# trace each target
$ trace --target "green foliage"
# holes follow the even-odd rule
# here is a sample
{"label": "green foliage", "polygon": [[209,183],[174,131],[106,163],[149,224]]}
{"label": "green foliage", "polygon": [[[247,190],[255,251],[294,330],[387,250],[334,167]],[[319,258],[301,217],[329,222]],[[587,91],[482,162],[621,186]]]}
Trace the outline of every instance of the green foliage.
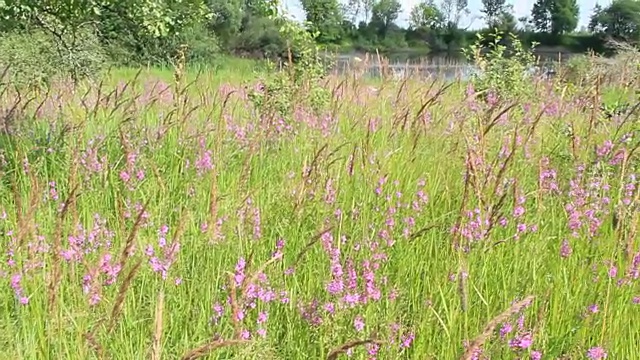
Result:
{"label": "green foliage", "polygon": [[[124,33],[118,38],[102,39],[111,58],[118,64],[132,66],[139,64],[160,64],[167,65],[183,45],[187,47],[187,62],[209,62],[217,57],[220,53],[220,48],[217,37],[208,31],[205,24],[195,24],[176,34],[163,37],[138,36]],[[115,31],[114,36],[119,35]]]}
{"label": "green foliage", "polygon": [[97,38],[91,33],[87,31],[80,32],[73,41],[65,39],[61,39],[74,44],[73,51],[66,52],[61,49],[58,42],[59,40],[50,34],[42,31],[34,32],[20,32],[8,34],[0,39],[0,67],[4,68],[9,67],[8,74],[8,80],[13,84],[19,86],[39,87],[44,86],[57,76],[65,77],[70,76],[77,79],[95,76],[107,64],[107,58]]}
{"label": "green foliage", "polygon": [[496,27],[506,10],[506,0],[482,0],[482,12],[489,27],[491,28]]}
{"label": "green foliage", "polygon": [[384,35],[388,32],[392,25],[397,19],[400,12],[402,8],[400,3],[396,0],[379,0],[373,5],[372,10],[372,17],[371,22],[378,30],[379,34]]}
{"label": "green foliage", "polygon": [[330,98],[330,92],[321,86],[320,81],[326,74],[327,64],[320,54],[320,49],[316,42],[317,33],[313,33],[293,21],[281,17],[277,19],[282,23],[280,31],[283,37],[289,40],[289,49],[296,49],[296,62],[286,62],[284,71],[269,74],[263,81],[263,88],[253,92],[251,96],[254,105],[263,116],[288,118],[295,109],[296,105],[308,105],[315,111],[319,113],[328,105]]}
{"label": "green foliage", "polygon": [[301,0],[302,6],[306,15],[309,31],[318,34],[317,41],[324,44],[331,43],[337,43],[342,39],[343,33],[343,26],[344,14],[338,0]]}
{"label": "green foliage", "polygon": [[203,33],[196,26],[208,17],[208,11],[201,0],[165,1],[140,0],[130,1],[99,1],[95,0],[73,1],[47,1],[15,0],[0,2],[0,28],[6,32],[23,29],[41,31],[50,35],[55,41],[56,50],[63,59],[64,64],[68,64],[79,72],[72,71],[74,78],[86,75],[84,68],[90,68],[87,60],[91,51],[101,54],[95,41],[90,51],[84,46],[90,42],[86,35],[94,32],[100,34],[100,42],[105,45],[108,53],[119,63],[162,60],[169,58],[177,47],[185,41],[197,49],[196,53],[202,54],[204,47],[201,43],[206,42],[206,47],[216,49],[211,42],[203,40]]}
{"label": "green foliage", "polygon": [[571,32],[577,28],[579,12],[579,8],[576,0],[537,0],[534,4],[532,10],[532,18],[535,27],[540,31],[556,34],[562,34]]}
{"label": "green foliage", "polygon": [[634,42],[640,42],[640,1],[636,0],[614,0],[608,7],[604,8],[597,6],[591,18],[589,26],[591,31],[601,33],[617,39]]}
{"label": "green foliage", "polygon": [[276,58],[285,54],[287,45],[285,39],[280,32],[280,29],[275,20],[267,17],[258,17],[248,16],[243,31],[236,37],[230,40],[230,47],[237,53],[251,55],[261,55],[267,58]]}
{"label": "green foliage", "polygon": [[101,23],[103,11],[110,12],[117,9],[119,15],[129,22],[137,24],[143,33],[156,37],[160,37],[179,32],[183,28],[206,15],[207,10],[201,0],[162,1],[150,0],[90,0],[76,1],[72,0],[58,1],[49,0],[45,1],[35,0],[5,0],[0,3],[0,14],[3,24],[0,28],[7,29],[18,27],[26,23],[53,31],[61,31],[61,27],[71,32],[88,23]]}
{"label": "green foliage", "polygon": [[227,45],[235,37],[239,34],[242,26],[243,14],[245,7],[244,0],[208,0],[207,3],[208,8],[212,15],[208,28]]}
{"label": "green foliage", "polygon": [[[184,44],[188,47],[188,62],[208,62],[219,56],[222,52],[268,58],[287,58],[287,48],[291,47],[295,63],[300,59],[299,48],[291,34],[280,31],[281,21],[277,11],[279,0],[131,0],[67,0],[61,1],[11,0],[0,2],[0,34],[40,31],[51,35],[55,41],[57,53],[64,54],[67,63],[79,62],[87,56],[74,53],[83,51],[77,41],[86,44],[87,40],[78,40],[89,32],[96,33],[105,53],[117,64],[138,65],[166,64]],[[468,11],[468,0],[423,0],[411,9],[409,30],[395,24],[402,9],[399,0],[302,0],[308,23],[304,27],[311,35],[312,43],[334,50],[351,50],[386,53],[411,49],[414,53],[441,52],[456,53],[474,39],[475,32],[465,30],[461,20]],[[575,28],[578,7],[575,0],[537,0],[533,10],[533,23],[537,25],[538,32],[517,31],[513,9],[502,0],[483,0],[483,11],[489,27],[479,31],[484,34],[496,30],[505,33],[518,33],[520,40],[526,44],[534,41],[548,46],[561,46],[572,52],[584,52],[590,49],[600,52],[605,51],[604,38],[609,37],[636,42],[640,36],[639,0],[616,0],[608,7],[599,9],[593,18],[590,28],[602,36],[591,34],[567,34]],[[354,22],[356,18],[365,18],[359,25]],[[76,77],[84,76],[80,70]],[[528,25],[529,19],[521,19]]]}
{"label": "green foliage", "polygon": [[527,74],[531,68],[536,65],[536,60],[532,52],[533,48],[527,50],[515,34],[509,34],[510,48],[503,44],[503,40],[506,40],[500,31],[493,34],[488,47],[485,52],[484,44],[486,40],[480,33],[476,42],[464,51],[468,59],[473,62],[479,71],[471,80],[477,92],[491,91],[499,98],[518,98],[532,93],[532,84]]}
{"label": "green foliage", "polygon": [[429,29],[433,30],[440,29],[444,26],[444,16],[433,0],[423,0],[423,1],[415,5],[410,12],[410,26],[414,29]]}
{"label": "green foliage", "polygon": [[629,46],[621,46],[615,55],[607,58],[593,54],[573,56],[560,67],[561,78],[567,83],[574,85],[578,87],[585,86],[614,86],[627,89],[637,89],[640,84],[640,52]]}

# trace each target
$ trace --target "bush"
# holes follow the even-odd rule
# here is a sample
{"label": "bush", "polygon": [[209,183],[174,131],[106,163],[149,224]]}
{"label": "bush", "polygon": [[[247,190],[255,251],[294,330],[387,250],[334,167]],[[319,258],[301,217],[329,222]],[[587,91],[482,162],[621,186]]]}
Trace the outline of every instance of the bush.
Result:
{"label": "bush", "polygon": [[592,85],[596,82],[605,85],[630,88],[637,88],[640,84],[640,51],[628,45],[612,43],[611,47],[617,48],[617,52],[615,56],[607,58],[602,56],[597,56],[594,54],[573,56],[567,62],[563,63],[560,69],[561,78],[568,83],[579,86],[587,84]]}
{"label": "bush", "polygon": [[208,63],[220,55],[220,49],[218,39],[207,31],[204,25],[198,24],[185,29],[179,34],[159,38],[148,36],[143,36],[134,31],[121,31],[117,33],[104,34],[102,41],[111,59],[119,65],[132,66],[153,64],[154,65],[167,65],[184,44],[187,48],[186,58],[187,62]]}
{"label": "bush", "polygon": [[536,64],[536,60],[532,52],[535,45],[529,50],[525,49],[523,45],[516,35],[511,34],[507,42],[510,46],[503,45],[504,38],[500,32],[496,32],[487,49],[483,45],[486,41],[482,35],[478,34],[478,38],[475,44],[465,51],[468,58],[477,66],[479,73],[474,75],[471,80],[477,92],[493,91],[499,97],[505,98],[525,96],[532,93],[532,83],[528,77],[528,73]]}
{"label": "bush", "polygon": [[83,30],[73,38],[67,35],[59,39],[50,34],[41,31],[13,33],[5,34],[0,39],[0,66],[3,70],[9,67],[7,75],[4,80],[14,85],[34,87],[47,85],[54,77],[70,77],[77,79],[95,76],[107,64],[107,57],[100,45],[97,37],[89,31]]}
{"label": "bush", "polygon": [[273,19],[258,17],[254,17],[246,21],[245,27],[241,33],[231,41],[230,48],[236,53],[252,55],[259,55],[268,58],[272,58],[282,57],[287,51],[287,42],[280,32],[277,24]]}

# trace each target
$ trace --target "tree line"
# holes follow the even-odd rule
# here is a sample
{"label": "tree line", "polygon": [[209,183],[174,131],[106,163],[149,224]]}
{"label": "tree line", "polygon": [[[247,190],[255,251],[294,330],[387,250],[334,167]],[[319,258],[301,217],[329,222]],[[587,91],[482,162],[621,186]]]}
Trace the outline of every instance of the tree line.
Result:
{"label": "tree line", "polygon": [[[0,0],[0,50],[32,46],[39,41],[24,41],[24,36],[42,36],[56,43],[57,56],[78,64],[98,52],[120,64],[164,62],[186,43],[190,60],[206,60],[224,53],[265,57],[284,56],[291,41],[280,31],[284,18],[273,16],[279,0]],[[576,0],[536,0],[528,17],[517,18],[507,0],[482,0],[482,14],[475,21],[483,21],[485,28],[472,31],[467,0],[425,0],[412,7],[406,28],[399,25],[399,16],[403,10],[400,0],[300,0],[305,16],[305,26],[321,46],[337,50],[389,51],[407,49],[436,52],[454,52],[474,41],[478,32],[492,32],[496,30],[515,33],[526,43],[535,41],[543,45],[563,45],[574,51],[603,50],[604,39],[611,38],[628,42],[640,42],[640,0],[614,0],[609,6],[595,6],[588,28],[577,30],[579,12],[592,9],[580,9]],[[1,42],[14,37],[13,42],[3,47]]]}
{"label": "tree line", "polygon": [[[301,0],[310,30],[319,32],[318,41],[326,45],[350,46],[364,50],[375,48],[421,48],[432,51],[457,50],[475,40],[477,32],[490,33],[496,30],[517,34],[526,42],[552,46],[563,45],[574,51],[604,50],[604,40],[608,39],[636,43],[640,41],[640,0],[615,0],[607,7],[597,6],[593,9],[580,9],[576,0],[538,0],[534,3],[529,16],[516,18],[512,6],[504,0],[482,0],[481,15],[474,17],[469,16],[468,0],[423,0],[411,9],[407,28],[399,27],[397,20],[403,9],[399,0],[349,0],[348,4],[337,0]],[[577,30],[580,11],[592,11],[591,20],[587,28]],[[469,31],[470,26],[476,21],[483,21],[484,29]]]}

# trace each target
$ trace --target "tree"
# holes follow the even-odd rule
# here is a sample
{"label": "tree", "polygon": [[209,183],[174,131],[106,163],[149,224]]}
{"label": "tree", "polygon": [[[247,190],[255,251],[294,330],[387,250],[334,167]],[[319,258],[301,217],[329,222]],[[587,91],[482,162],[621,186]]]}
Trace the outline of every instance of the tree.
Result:
{"label": "tree", "polygon": [[374,5],[372,9],[371,23],[378,28],[382,36],[385,36],[392,24],[396,21],[401,10],[401,4],[396,0],[379,0]]}
{"label": "tree", "polygon": [[440,6],[441,11],[444,16],[445,25],[452,30],[453,28],[458,29],[460,21],[463,15],[469,14],[468,5],[468,0],[443,0]]}
{"label": "tree", "polygon": [[434,30],[442,28],[444,24],[444,16],[438,7],[434,4],[433,0],[423,0],[422,2],[415,5],[411,10],[409,23],[411,28],[416,29],[426,28]]}
{"label": "tree", "polygon": [[532,22],[534,26],[538,31],[547,33],[551,32],[551,18],[549,8],[550,10],[550,4],[552,0],[537,0],[534,4],[531,12]]}
{"label": "tree", "polygon": [[603,33],[609,36],[627,41],[640,41],[640,0],[614,0],[608,7],[604,8],[596,6],[589,25],[590,30],[597,32]]}
{"label": "tree", "polygon": [[40,28],[49,32],[73,32],[86,25],[97,25],[103,20],[102,15],[116,8],[127,21],[138,25],[141,31],[148,35],[159,37],[179,33],[182,28],[188,27],[191,23],[201,20],[210,14],[203,0],[163,1],[149,0],[18,0],[6,0],[0,2],[0,28],[7,29],[22,26],[26,24]]}
{"label": "tree", "polygon": [[551,32],[554,34],[561,34],[571,32],[577,29],[579,13],[579,7],[576,0],[555,0],[552,8],[551,17],[552,27]]}
{"label": "tree", "polygon": [[336,43],[342,38],[342,25],[344,18],[342,8],[338,0],[300,0],[306,15],[306,19],[309,23],[309,31],[318,33],[318,41],[322,43]]}
{"label": "tree", "polygon": [[600,26],[600,17],[603,12],[603,8],[598,4],[596,4],[593,9],[593,13],[590,18],[590,20],[588,26],[588,30],[594,33],[598,33],[602,31],[603,30]]}
{"label": "tree", "polygon": [[275,15],[274,11],[277,7],[278,3],[278,0],[244,0],[245,17],[250,16],[258,18],[266,18]]}
{"label": "tree", "polygon": [[535,29],[530,18],[526,16],[521,17],[516,20],[518,21],[520,25],[520,29],[521,29],[526,32],[533,32]]}
{"label": "tree", "polygon": [[506,0],[482,0],[483,7],[480,11],[483,13],[488,26],[491,28],[496,27],[499,20],[503,15],[505,11]]}
{"label": "tree", "polygon": [[538,31],[550,33],[556,35],[567,33],[576,29],[578,22],[579,8],[576,0],[537,0],[534,4],[532,10],[532,17],[534,25]]}
{"label": "tree", "polygon": [[376,2],[375,0],[348,0],[345,5],[347,10],[344,14],[350,16],[351,22],[355,24],[357,22],[360,15],[364,15],[364,22],[368,23],[370,19],[372,13],[372,9]]}
{"label": "tree", "polygon": [[[209,12],[203,0],[33,0],[0,0],[0,31],[8,31],[19,29],[34,31],[43,31],[53,39],[56,50],[62,59],[69,62],[67,66],[72,69],[71,77],[77,79],[84,60],[77,55],[86,53],[84,43],[90,34],[95,39],[97,33],[102,43],[110,45],[114,42],[123,43],[123,38],[127,39],[135,52],[145,48],[146,44],[163,45],[164,40],[176,38],[192,30],[195,24],[201,23],[209,17]],[[171,50],[178,50],[162,46],[164,56],[171,56]]]}
{"label": "tree", "polygon": [[499,15],[495,20],[494,27],[495,28],[504,33],[515,33],[517,26],[517,19],[516,19],[511,5],[509,5],[504,7]]}
{"label": "tree", "polygon": [[209,30],[213,31],[223,43],[227,44],[232,38],[237,36],[242,25],[243,14],[245,6],[244,0],[207,0],[207,6],[212,16],[212,17],[208,25]]}

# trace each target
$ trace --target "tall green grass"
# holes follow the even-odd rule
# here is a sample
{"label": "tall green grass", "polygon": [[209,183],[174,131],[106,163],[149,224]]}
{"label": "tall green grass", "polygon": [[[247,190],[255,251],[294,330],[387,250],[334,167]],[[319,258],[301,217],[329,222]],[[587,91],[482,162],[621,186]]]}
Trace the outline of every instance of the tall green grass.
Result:
{"label": "tall green grass", "polygon": [[[190,74],[176,87],[168,70],[114,70],[100,88],[99,84],[60,85],[49,94],[19,95],[10,89],[2,94],[3,109],[16,104],[16,133],[2,135],[0,307],[0,357],[10,359],[140,359],[144,358],[279,359],[331,358],[343,352],[357,359],[459,359],[472,341],[483,353],[478,358],[504,359],[519,358],[585,358],[590,348],[602,347],[612,359],[635,359],[640,340],[635,324],[639,318],[637,214],[635,139],[620,141],[622,135],[633,132],[637,114],[604,120],[596,110],[601,95],[583,87],[568,93],[543,82],[534,97],[488,104],[470,95],[462,82],[451,86],[415,79],[372,86],[349,78],[328,80],[335,96],[330,113],[314,115],[301,106],[291,118],[264,118],[251,104],[244,81],[255,77],[251,65],[239,72],[230,67]],[[246,307],[241,320],[231,314]]]}

